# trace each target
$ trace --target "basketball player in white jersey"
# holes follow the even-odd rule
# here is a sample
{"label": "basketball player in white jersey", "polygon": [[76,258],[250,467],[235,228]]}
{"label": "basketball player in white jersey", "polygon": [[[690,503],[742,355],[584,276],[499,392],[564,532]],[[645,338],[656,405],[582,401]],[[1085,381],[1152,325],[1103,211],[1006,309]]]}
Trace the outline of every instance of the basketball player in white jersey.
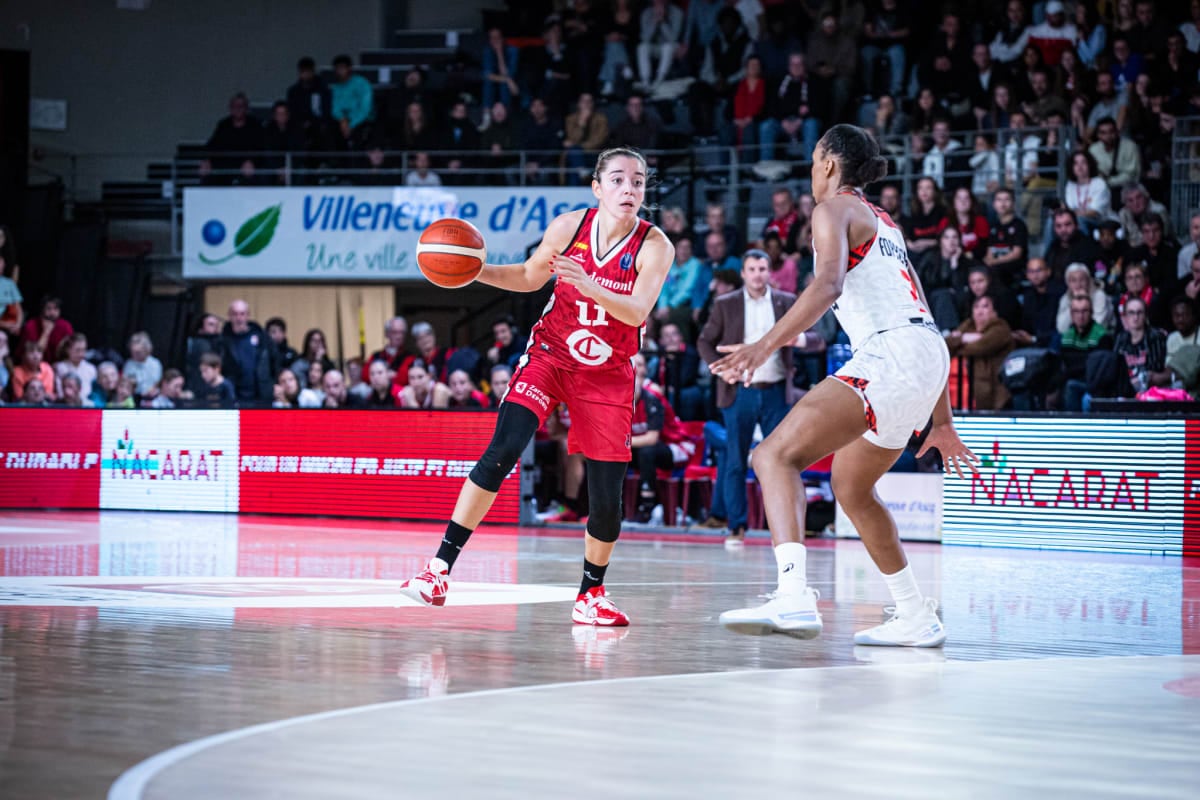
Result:
{"label": "basketball player in white jersey", "polygon": [[866,201],[862,188],[884,177],[888,166],[871,134],[853,125],[837,125],[824,134],[814,153],[812,193],[817,202],[812,221],[815,278],[790,309],[763,338],[752,344],[721,347],[728,355],[713,364],[712,371],[731,383],[745,382],[776,348],[789,345],[832,307],[854,350],[853,359],[807,394],[751,456],[760,483],[778,565],[778,588],[762,606],[724,612],[719,621],[733,631],[758,635],[779,632],[802,638],[816,637],[822,628],[815,590],[807,586],[803,528],[805,495],[799,472],[829,453],[836,453],[832,469],[833,491],[885,579],[895,603],[895,613],[887,622],[855,634],[856,645],[939,647],[947,636],[936,613],[937,601],[922,596],[900,543],[895,522],[875,492],[875,483],[896,461],[914,431],[922,431],[932,414],[933,426],[922,451],[938,448],[948,471],[973,470],[976,459],[954,430],[947,386],[949,356],[907,255],[903,233],[889,215]]}

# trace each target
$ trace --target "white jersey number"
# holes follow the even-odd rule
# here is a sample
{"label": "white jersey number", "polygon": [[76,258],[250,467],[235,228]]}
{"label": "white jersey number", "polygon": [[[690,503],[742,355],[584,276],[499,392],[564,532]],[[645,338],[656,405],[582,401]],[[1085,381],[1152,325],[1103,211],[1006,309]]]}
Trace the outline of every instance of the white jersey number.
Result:
{"label": "white jersey number", "polygon": [[[585,327],[592,327],[607,326],[606,310],[601,306],[591,304],[585,301],[577,300],[576,303],[579,308],[579,324]],[[591,316],[590,310],[594,310],[595,316]]]}

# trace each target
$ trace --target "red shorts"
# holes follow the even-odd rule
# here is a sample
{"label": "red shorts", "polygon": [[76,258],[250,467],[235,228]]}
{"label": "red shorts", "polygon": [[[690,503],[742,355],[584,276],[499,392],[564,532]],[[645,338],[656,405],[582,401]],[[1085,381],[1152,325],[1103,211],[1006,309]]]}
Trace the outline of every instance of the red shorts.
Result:
{"label": "red shorts", "polygon": [[530,409],[543,424],[558,403],[567,403],[571,421],[567,441],[569,453],[583,453],[587,458],[599,461],[626,462],[632,458],[630,446],[633,414],[634,374],[632,364],[626,363],[606,370],[586,370],[562,365],[532,349],[522,360],[511,378],[504,402],[513,402]]}

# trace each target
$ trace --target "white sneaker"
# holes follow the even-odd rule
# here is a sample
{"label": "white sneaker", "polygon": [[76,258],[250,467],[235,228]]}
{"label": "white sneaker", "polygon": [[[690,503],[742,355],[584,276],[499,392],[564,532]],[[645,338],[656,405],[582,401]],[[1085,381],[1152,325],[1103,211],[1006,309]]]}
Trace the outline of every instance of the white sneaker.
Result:
{"label": "white sneaker", "polygon": [[932,648],[942,646],[947,638],[943,624],[937,615],[938,601],[933,598],[926,598],[922,612],[910,618],[902,618],[897,612],[885,623],[855,634],[853,642],[857,645],[901,647],[913,647]]}
{"label": "white sneaker", "polygon": [[444,606],[449,585],[448,572],[448,567],[445,561],[435,557],[429,561],[425,569],[417,575],[402,584],[400,588],[400,593],[427,606]]}
{"label": "white sneaker", "polygon": [[816,638],[822,631],[822,620],[817,607],[818,591],[807,586],[801,593],[771,593],[769,601],[760,606],[726,611],[720,615],[719,622],[730,631],[750,635],[767,635],[773,633],[780,633],[803,639]]}

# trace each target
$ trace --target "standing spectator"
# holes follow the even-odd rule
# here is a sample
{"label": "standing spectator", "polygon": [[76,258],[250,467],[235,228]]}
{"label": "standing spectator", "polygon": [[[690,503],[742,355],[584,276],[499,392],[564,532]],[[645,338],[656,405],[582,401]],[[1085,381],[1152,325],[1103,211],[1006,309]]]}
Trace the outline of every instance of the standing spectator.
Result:
{"label": "standing spectator", "polygon": [[543,172],[543,165],[548,165],[553,153],[561,150],[561,132],[549,115],[546,102],[541,97],[534,97],[530,103],[528,114],[524,121],[518,139],[520,149],[527,151],[526,164],[526,177],[533,183],[546,183],[549,172]]}
{"label": "standing spectator", "polygon": [[515,321],[512,317],[507,315],[493,321],[492,326],[494,338],[494,344],[487,352],[487,361],[492,365],[499,364],[514,367],[528,346],[528,338],[518,334]]}
{"label": "standing spectator", "polygon": [[331,115],[339,127],[342,138],[347,139],[354,135],[362,135],[363,126],[374,117],[373,90],[366,78],[353,72],[353,60],[347,55],[338,55],[333,60],[335,79],[331,89]]}
{"label": "standing spectator", "polygon": [[1065,332],[1056,334],[1050,345],[1050,351],[1059,355],[1062,363],[1062,375],[1064,382],[1062,401],[1063,410],[1076,412],[1083,411],[1083,398],[1087,391],[1086,373],[1088,357],[1093,352],[1112,349],[1113,339],[1107,329],[1092,319],[1091,299],[1086,293],[1069,298],[1070,325]]}
{"label": "standing spectator", "polygon": [[1189,242],[1181,248],[1177,258],[1177,276],[1181,278],[1189,275],[1192,270],[1192,263],[1200,249],[1200,210],[1193,213],[1189,221]]}
{"label": "standing spectator", "polygon": [[1062,278],[1068,265],[1075,263],[1094,265],[1100,255],[1096,242],[1079,231],[1074,211],[1061,207],[1053,213],[1053,231],[1054,239],[1047,249],[1045,256],[1054,276]]}
{"label": "standing spectator", "polygon": [[1164,219],[1156,213],[1147,213],[1141,224],[1141,244],[1132,248],[1128,257],[1131,262],[1146,263],[1150,284],[1161,291],[1167,290],[1175,281],[1177,277],[1179,247],[1172,239],[1164,236]]}
{"label": "standing spectator", "polygon": [[518,49],[505,41],[503,30],[497,26],[491,26],[487,32],[487,44],[484,50],[482,62],[483,80],[482,103],[484,109],[491,109],[495,103],[499,103],[510,109],[520,92],[516,79],[519,74],[518,62],[519,54]]}
{"label": "standing spectator", "polygon": [[326,149],[331,139],[329,128],[332,120],[332,95],[325,81],[317,74],[314,60],[307,56],[301,58],[297,64],[298,80],[287,91],[287,106],[291,124],[298,126],[304,137],[303,149],[313,151]]}
{"label": "standing spectator", "polygon": [[325,335],[322,330],[313,328],[307,331],[304,337],[302,350],[299,356],[292,363],[293,370],[301,382],[301,387],[309,387],[320,389],[320,383],[309,383],[308,376],[310,366],[314,363],[319,363],[323,369],[321,375],[334,368],[333,362],[328,356],[328,349]]}
{"label": "standing spectator", "polygon": [[61,343],[74,334],[73,326],[66,320],[61,318],[61,300],[52,294],[41,298],[39,316],[27,320],[21,331],[21,338],[26,341],[37,341],[42,347],[44,353],[57,354]]}
{"label": "standing spectator", "polygon": [[273,383],[271,371],[272,351],[269,338],[258,324],[250,319],[249,305],[243,300],[233,300],[228,307],[229,319],[221,331],[224,342],[224,358],[223,363],[228,370],[238,401],[246,404],[267,403],[271,400]]}
{"label": "standing spectator", "polygon": [[1013,349],[1012,331],[1008,323],[997,315],[992,297],[986,294],[974,298],[970,317],[946,337],[946,342],[952,356],[965,356],[972,359],[971,376],[972,408],[978,410],[999,410],[1006,406],[1010,398],[1009,392],[1000,381],[1000,373],[1006,357]]}
{"label": "standing spectator", "polygon": [[1116,320],[1114,314],[1111,301],[1104,289],[1095,279],[1090,267],[1083,263],[1071,263],[1065,271],[1066,294],[1061,298],[1056,318],[1056,328],[1061,333],[1065,333],[1072,323],[1071,308],[1070,303],[1072,298],[1081,295],[1085,295],[1090,298],[1091,318],[1106,329],[1112,329]]}
{"label": "standing spectator", "polygon": [[293,176],[291,171],[302,165],[293,160],[290,170],[285,154],[303,152],[306,148],[305,135],[298,125],[291,121],[290,113],[287,103],[278,100],[273,106],[271,119],[264,128],[264,149],[269,154],[263,158],[263,169],[273,171],[274,177],[269,179],[280,185],[291,185]]}
{"label": "standing spectator", "polygon": [[512,368],[502,364],[497,364],[491,368],[489,376],[490,390],[488,397],[489,402],[488,407],[497,410],[507,391],[513,372]]}
{"label": "standing spectator", "polygon": [[986,219],[977,209],[975,198],[969,189],[961,186],[954,191],[952,203],[952,222],[960,233],[964,250],[969,251],[974,259],[981,259],[986,254],[990,229]]}
{"label": "standing spectator", "polygon": [[180,371],[170,367],[164,372],[160,383],[153,395],[153,400],[143,402],[144,407],[155,409],[172,409],[180,407],[190,398],[184,388],[184,377]]}
{"label": "standing spectator", "polygon": [[812,81],[808,73],[805,56],[800,53],[791,53],[788,58],[788,70],[767,97],[767,115],[760,125],[761,160],[772,160],[775,156],[775,147],[781,133],[785,133],[790,143],[801,143],[800,158],[810,160],[820,133],[822,119],[828,116],[828,96],[822,92],[823,84]]}
{"label": "standing spectator", "polygon": [[285,320],[280,317],[274,317],[267,320],[265,327],[267,334],[271,341],[274,359],[271,370],[271,374],[277,374],[281,370],[292,365],[298,356],[298,352],[287,342],[287,326]]}
{"label": "standing spectator", "polygon": [[226,347],[224,338],[221,333],[222,327],[221,319],[214,314],[206,313],[199,320],[195,333],[188,338],[185,365],[185,376],[188,389],[198,395],[202,390],[203,380],[199,370],[200,359],[204,353],[213,352],[224,360]]}
{"label": "standing spectator", "polygon": [[448,387],[450,391],[450,398],[448,407],[454,409],[485,409],[489,407],[488,397],[480,391],[473,383],[469,374],[464,370],[454,370],[449,377]]}
{"label": "standing spectator", "polygon": [[264,142],[263,128],[259,120],[249,115],[249,101],[244,93],[238,92],[229,102],[229,116],[220,120],[205,146],[205,151],[214,154],[199,163],[199,176],[207,183],[218,184],[253,183],[256,177],[256,154],[263,150]]}
{"label": "standing spectator", "polygon": [[370,365],[377,361],[383,362],[390,373],[405,372],[404,377],[399,381],[401,386],[407,383],[407,368],[403,366],[405,361],[410,355],[406,348],[406,343],[408,332],[408,325],[406,319],[401,316],[395,316],[387,321],[384,326],[385,346],[371,354],[367,362],[367,373],[365,377],[369,382],[369,373]]}
{"label": "standing spectator", "polygon": [[840,30],[837,16],[829,10],[821,15],[819,28],[813,31],[808,42],[807,57],[814,76],[823,83],[830,100],[830,117],[823,122],[830,124],[840,121],[845,113],[858,65],[858,59],[853,34]]}
{"label": "standing spectator", "polygon": [[948,214],[937,183],[931,177],[925,176],[918,179],[915,196],[912,198],[910,214],[900,221],[904,229],[907,247],[910,253],[919,255],[938,245],[940,233],[949,225]]}
{"label": "standing spectator", "polygon": [[391,375],[386,362],[382,360],[372,360],[368,366],[368,383],[371,391],[367,396],[365,404],[367,408],[398,408],[397,400],[392,391]]}
{"label": "standing spectator", "polygon": [[131,335],[128,343],[129,359],[124,363],[122,374],[133,379],[135,383],[135,394],[149,398],[154,396],[156,387],[163,377],[163,368],[161,362],[152,355],[153,347],[150,337],[144,330]]}
{"label": "standing spectator", "polygon": [[696,348],[686,342],[679,326],[672,323],[663,325],[658,338],[659,352],[648,364],[648,375],[659,387],[672,408],[676,408],[681,418],[689,420],[702,419],[703,398],[702,391],[698,385],[700,362],[700,357]]}
{"label": "standing spectator", "polygon": [[655,92],[670,73],[675,57],[675,52],[682,38],[684,15],[683,11],[668,0],[651,0],[650,5],[642,11],[640,22],[640,39],[637,49],[638,72],[642,91]]}
{"label": "standing spectator", "polygon": [[567,184],[591,185],[591,172],[587,165],[590,160],[594,160],[594,154],[603,148],[609,137],[608,118],[602,113],[596,113],[594,97],[588,93],[582,93],[578,98],[575,112],[567,116],[564,128],[564,135],[561,145],[564,150],[563,161],[568,171]]}
{"label": "standing spectator", "polygon": [[[996,218],[996,223],[990,227],[983,259],[983,263],[992,269],[1010,285],[1017,285],[1024,270],[1029,249],[1028,240],[1028,230],[1024,222],[1015,213],[1013,192],[1007,188],[998,188],[993,195],[993,208]],[[1043,269],[1046,263],[1041,262]]]}
{"label": "standing spectator", "polygon": [[[717,382],[717,405],[722,411],[727,432],[727,447],[722,467],[726,472],[723,482],[725,507],[729,515],[730,541],[743,541],[747,524],[745,486],[746,464],[755,427],[760,424],[764,435],[769,435],[788,412],[787,387],[792,374],[792,348],[783,348],[775,353],[755,371],[748,386]],[[717,349],[720,345],[749,344],[758,341],[795,302],[796,296],[773,291],[768,287],[769,259],[763,251],[751,250],[743,256],[742,267],[743,291],[725,294],[714,302],[711,315],[700,336],[699,351],[709,365],[721,357]]]}
{"label": "standing spectator", "polygon": [[1064,188],[1064,201],[1067,207],[1076,213],[1081,229],[1085,235],[1091,235],[1100,222],[1112,216],[1111,200],[1108,184],[1099,176],[1095,158],[1087,150],[1076,150],[1070,157],[1070,176]]}
{"label": "standing spectator", "polygon": [[1122,189],[1122,199],[1123,205],[1118,216],[1125,239],[1131,248],[1136,248],[1143,243],[1142,229],[1144,224],[1152,215],[1157,216],[1161,223],[1164,235],[1170,235],[1169,227],[1166,222],[1169,216],[1165,206],[1151,199],[1145,187],[1140,184],[1132,184]]}
{"label": "standing spectator", "polygon": [[[863,43],[860,50],[864,83],[867,95],[877,95],[885,92],[892,95],[899,95],[903,91],[907,65],[905,48],[911,31],[911,22],[907,9],[900,8],[899,0],[878,0],[866,17],[863,29]],[[887,57],[890,80],[885,90],[876,80],[879,60]]]}
{"label": "standing spectator", "polygon": [[80,393],[85,398],[91,395],[97,372],[95,367],[86,358],[88,344],[86,336],[82,333],[76,332],[59,346],[58,353],[59,359],[54,366],[55,371],[60,383],[65,376],[74,374],[80,382]]}
{"label": "standing spectator", "polygon": [[412,330],[419,357],[425,365],[426,371],[430,373],[434,381],[444,383],[448,377],[448,363],[454,352],[453,348],[438,348],[436,334],[433,327],[430,323],[421,321],[415,324]]}
{"label": "standing spectator", "polygon": [[1057,310],[1066,288],[1061,282],[1054,281],[1044,259],[1032,257],[1024,270],[1029,286],[1024,290],[1021,300],[1021,322],[1013,334],[1014,342],[1023,347],[1047,347],[1057,333]]}
{"label": "standing spectator", "polygon": [[[201,392],[196,393],[197,404],[203,408],[233,408],[237,400],[235,386],[222,375],[222,359],[214,353],[206,353],[200,357],[200,370],[202,378]],[[233,316],[231,311],[231,321]]]}
{"label": "standing spectator", "polygon": [[112,361],[104,361],[98,365],[96,380],[89,398],[94,407],[102,408],[106,407],[110,401],[115,398],[120,376],[117,366]]}
{"label": "standing spectator", "polygon": [[636,148],[644,152],[658,148],[660,132],[660,125],[656,119],[646,114],[644,97],[633,93],[626,101],[624,114],[610,135],[609,145],[627,146]]}
{"label": "standing spectator", "polygon": [[1110,189],[1120,189],[1139,180],[1141,172],[1140,154],[1134,142],[1127,138],[1119,136],[1116,120],[1106,117],[1097,122],[1095,131],[1097,140],[1087,149],[1097,164],[1098,174],[1107,181]]}
{"label": "standing spectator", "polygon": [[[399,404],[402,409],[445,409],[449,407],[450,391],[448,387],[436,379],[424,360],[417,358],[411,365],[408,371],[408,382],[399,393]],[[415,328],[425,323],[419,323]]]}
{"label": "standing spectator", "polygon": [[30,339],[22,342],[22,360],[12,371],[9,386],[9,393],[13,401],[21,401],[29,381],[36,381],[44,387],[45,398],[53,402],[57,397],[55,372],[51,366],[43,360],[44,349],[39,341]]}

